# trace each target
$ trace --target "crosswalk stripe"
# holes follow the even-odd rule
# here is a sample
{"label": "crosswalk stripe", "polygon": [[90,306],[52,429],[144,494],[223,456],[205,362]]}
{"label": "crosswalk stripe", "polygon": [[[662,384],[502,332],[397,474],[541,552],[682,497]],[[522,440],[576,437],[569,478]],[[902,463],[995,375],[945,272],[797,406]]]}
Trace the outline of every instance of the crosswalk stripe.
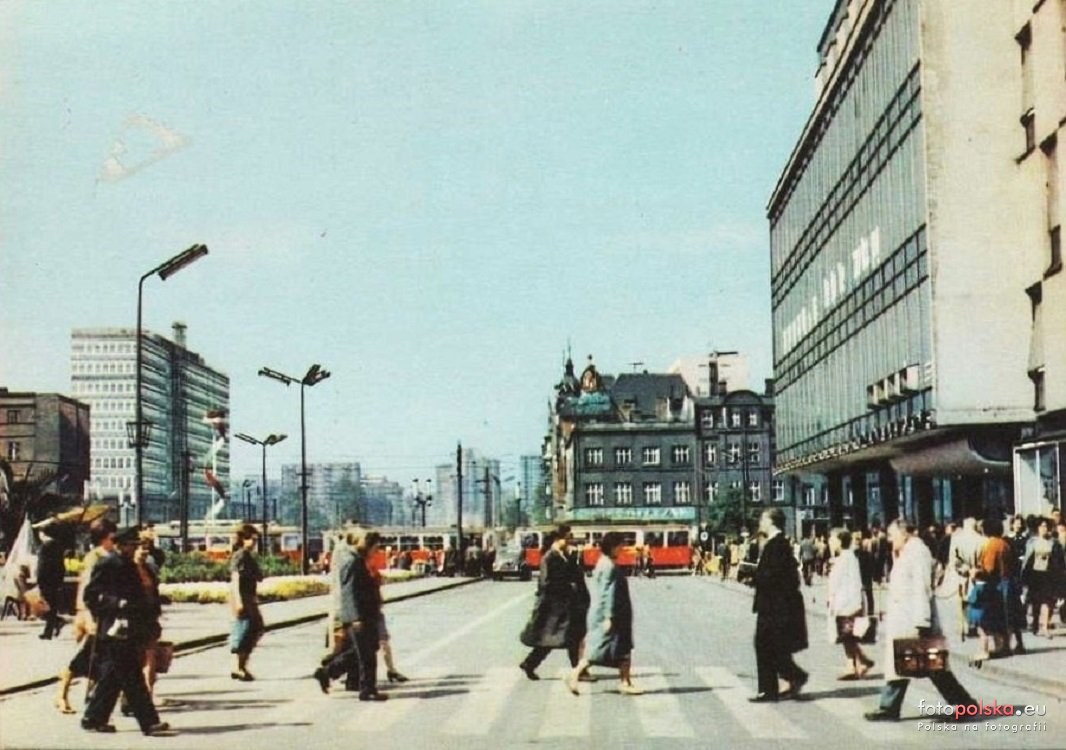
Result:
{"label": "crosswalk stripe", "polygon": [[680,703],[676,695],[668,692],[669,688],[664,672],[661,668],[642,668],[635,683],[646,691],[644,695],[632,698],[646,737],[690,738],[695,736],[695,732],[682,713]]}
{"label": "crosswalk stripe", "polygon": [[810,703],[833,715],[838,721],[867,738],[876,741],[880,744],[890,744],[903,743],[914,739],[913,727],[887,722],[872,723],[864,719],[863,712],[874,710],[875,702],[868,705],[854,699],[840,698],[820,698]]}
{"label": "crosswalk stripe", "polygon": [[755,738],[768,739],[802,739],[807,736],[799,727],[782,715],[770,704],[756,704],[748,701],[748,693],[740,681],[733,673],[722,667],[702,667],[695,670],[704,682],[713,689],[713,695],[724,704],[740,725]]}
{"label": "crosswalk stripe", "polygon": [[501,713],[521,673],[515,666],[490,668],[484,675],[481,681],[473,687],[470,693],[464,700],[458,711],[452,714],[441,730],[446,734],[459,735],[487,735],[495,717]]}
{"label": "crosswalk stripe", "polygon": [[[445,667],[421,668],[417,673],[409,675],[410,681],[387,691],[389,698],[388,702],[367,704],[366,712],[359,710],[340,727],[347,731],[382,732],[393,727],[420,703],[423,691],[437,687],[440,681],[452,673],[453,669]],[[356,694],[352,693],[342,693],[347,698],[357,702]]]}
{"label": "crosswalk stripe", "polygon": [[575,696],[569,692],[565,682],[569,669],[561,669],[559,673],[560,686],[549,687],[547,701],[539,733],[539,738],[568,737],[584,737],[590,735],[592,704],[593,696],[590,696],[589,683],[579,683],[580,696]]}

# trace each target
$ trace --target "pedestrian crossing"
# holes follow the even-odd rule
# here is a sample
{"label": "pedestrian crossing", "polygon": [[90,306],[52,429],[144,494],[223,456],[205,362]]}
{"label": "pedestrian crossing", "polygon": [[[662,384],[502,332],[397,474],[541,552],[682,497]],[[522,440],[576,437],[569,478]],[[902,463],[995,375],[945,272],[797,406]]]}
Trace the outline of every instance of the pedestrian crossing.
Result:
{"label": "pedestrian crossing", "polygon": [[[453,665],[423,665],[411,673],[409,683],[379,686],[390,698],[384,703],[358,704],[355,695],[337,689],[317,703],[302,702],[288,709],[307,723],[335,722],[343,732],[383,738],[412,731],[436,733],[448,747],[459,738],[519,737],[527,741],[556,741],[600,737],[605,730],[623,731],[627,737],[670,740],[694,740],[705,736],[710,721],[718,735],[736,740],[819,742],[826,726],[832,726],[834,735],[849,734],[857,741],[912,743],[915,737],[914,722],[872,724],[863,719],[863,712],[875,709],[880,680],[871,680],[842,687],[839,683],[808,684],[807,700],[753,704],[747,699],[754,694],[754,678],[719,665],[672,667],[636,665],[632,679],[645,693],[638,696],[622,695],[617,674],[612,670],[598,670],[596,683],[580,682],[578,697],[571,694],[566,685],[567,668],[543,669],[540,681],[529,682],[516,665],[496,666],[472,675]],[[918,681],[913,690],[915,702],[924,692]],[[343,704],[343,717],[338,723],[334,717]],[[307,677],[309,694],[314,683]]]}

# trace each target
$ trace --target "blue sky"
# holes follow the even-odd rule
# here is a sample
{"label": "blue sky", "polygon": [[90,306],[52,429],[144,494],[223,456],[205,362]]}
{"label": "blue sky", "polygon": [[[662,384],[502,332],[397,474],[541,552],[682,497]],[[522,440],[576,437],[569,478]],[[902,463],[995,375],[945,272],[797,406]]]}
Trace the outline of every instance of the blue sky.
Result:
{"label": "blue sky", "polygon": [[[34,3],[15,0],[0,8],[0,384],[22,390],[69,392],[69,334],[75,326],[134,326],[138,276],[195,242],[209,245],[210,255],[167,281],[146,281],[145,327],[168,335],[174,319],[188,323],[189,346],[231,377],[232,422],[237,432],[299,434],[298,394],[255,374],[262,364],[296,375],[321,362],[334,376],[308,392],[308,452],[311,461],[355,460],[404,484],[452,458],[457,440],[510,463],[538,449],[568,340],[579,366],[590,353],[604,373],[628,370],[632,360],[663,371],[677,356],[736,349],[749,354],[755,383],[771,375],[767,199],[812,107],[816,43],[833,4],[829,0],[642,2],[174,2]],[[239,443],[231,448],[235,473],[258,470],[259,451]],[[298,461],[298,439],[273,448],[270,461]]]}

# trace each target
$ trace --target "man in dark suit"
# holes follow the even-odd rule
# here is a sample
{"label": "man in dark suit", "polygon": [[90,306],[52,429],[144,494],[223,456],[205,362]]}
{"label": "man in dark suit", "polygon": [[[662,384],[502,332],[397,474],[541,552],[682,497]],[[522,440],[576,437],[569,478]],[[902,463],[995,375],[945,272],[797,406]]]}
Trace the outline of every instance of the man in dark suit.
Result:
{"label": "man in dark suit", "polygon": [[378,692],[376,674],[379,633],[378,629],[382,611],[382,602],[379,583],[369,568],[369,562],[380,541],[379,533],[373,531],[357,531],[349,538],[354,553],[344,559],[340,573],[340,595],[338,617],[348,631],[349,649],[331,659],[327,666],[316,670],[315,675],[323,692],[328,692],[330,680],[348,672],[358,665],[359,699],[363,701],[384,701],[388,697]]}
{"label": "man in dark suit", "polygon": [[81,722],[83,730],[113,733],[116,728],[108,722],[120,693],[124,693],[143,733],[147,735],[166,734],[170,726],[160,721],[146,684],[140,661],[140,649],[152,636],[152,627],[157,615],[148,599],[132,557],[140,542],[139,528],[131,527],[115,535],[115,545],[120,554],[101,557],[93,568],[84,592],[85,604],[97,621],[96,649],[95,658],[98,664],[97,680]]}
{"label": "man in dark suit", "polygon": [[755,641],[758,677],[758,694],[749,700],[753,702],[771,702],[779,699],[778,677],[788,680],[789,686],[783,697],[796,697],[808,679],[808,674],[794,663],[792,654],[808,647],[807,633],[803,600],[800,591],[800,578],[797,561],[793,556],[790,543],[783,535],[784,517],[782,510],[776,508],[764,511],[760,519],[759,530],[767,539],[755,570],[753,611],[757,614]]}

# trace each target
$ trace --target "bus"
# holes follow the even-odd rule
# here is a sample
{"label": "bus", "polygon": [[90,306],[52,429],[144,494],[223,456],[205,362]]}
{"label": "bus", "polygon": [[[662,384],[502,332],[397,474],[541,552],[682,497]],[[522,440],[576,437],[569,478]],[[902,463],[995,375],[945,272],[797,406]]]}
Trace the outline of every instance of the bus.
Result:
{"label": "bus", "polygon": [[[697,532],[690,526],[673,523],[597,523],[571,522],[571,547],[580,550],[583,566],[587,569],[594,567],[600,556],[599,542],[609,530],[623,534],[623,543],[617,559],[618,564],[626,568],[635,567],[640,551],[650,557],[650,565],[654,570],[685,569],[690,567]],[[545,536],[553,530],[553,526],[518,528],[514,533],[514,543],[526,552],[525,559],[527,564],[535,568],[539,566]]]}

